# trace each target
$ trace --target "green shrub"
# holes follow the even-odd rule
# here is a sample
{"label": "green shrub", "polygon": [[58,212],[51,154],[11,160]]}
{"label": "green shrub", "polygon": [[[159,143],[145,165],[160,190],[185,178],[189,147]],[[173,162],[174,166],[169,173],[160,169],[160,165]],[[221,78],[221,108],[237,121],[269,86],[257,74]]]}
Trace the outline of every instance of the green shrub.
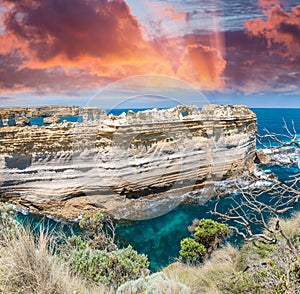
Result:
{"label": "green shrub", "polygon": [[190,238],[186,238],[181,241],[181,247],[180,254],[186,261],[195,263],[201,261],[207,257],[214,249],[218,248],[221,243],[229,234],[229,229],[228,225],[219,223],[210,219],[203,219],[199,220],[194,220],[193,225],[188,228],[194,232],[193,235],[194,239]]}
{"label": "green shrub", "polygon": [[111,251],[118,249],[114,242],[115,231],[115,227],[113,221],[109,215],[105,215],[100,212],[97,212],[93,215],[86,214],[80,221],[79,226],[84,230],[81,234],[80,239],[78,236],[76,240],[70,240],[71,242],[74,241],[80,244],[81,247],[85,242],[87,246],[93,249],[105,249]]}
{"label": "green shrub", "polygon": [[82,275],[87,279],[94,282],[109,285],[115,288],[127,281],[141,277],[144,274],[148,273],[148,269],[149,263],[146,255],[137,253],[130,245],[126,248],[108,252],[105,250],[93,250],[90,248],[80,249],[76,249],[71,252],[69,262],[70,266],[73,271]]}
{"label": "green shrub", "polygon": [[195,229],[194,237],[195,241],[196,241],[204,245],[207,250],[213,249],[219,245],[222,241],[224,239],[228,236],[229,232],[229,228],[228,225],[217,222],[210,219],[201,219]]}
{"label": "green shrub", "polygon": [[83,240],[81,236],[73,235],[70,237],[69,237],[67,241],[68,241],[68,245],[71,245],[68,247],[79,249],[86,249],[88,246],[87,242]]}
{"label": "green shrub", "polygon": [[18,223],[14,218],[16,214],[14,210],[14,209],[13,205],[2,205],[4,206],[0,206],[0,244],[1,246],[5,238],[12,234],[14,234],[19,227]]}
{"label": "green shrub", "polygon": [[68,242],[61,250],[65,259],[69,262],[70,267],[74,273],[78,273],[88,280],[99,284],[100,283],[116,288],[121,284],[129,280],[138,278],[149,272],[148,268],[149,263],[146,255],[137,253],[131,246],[119,250],[114,242],[115,231],[115,227],[111,218],[99,212],[93,215],[85,215],[79,224],[83,230],[79,236],[72,236],[68,238]]}
{"label": "green shrub", "polygon": [[180,254],[186,261],[194,263],[200,260],[204,257],[206,253],[206,249],[203,244],[198,243],[198,242],[191,238],[184,238],[180,243],[181,247]]}

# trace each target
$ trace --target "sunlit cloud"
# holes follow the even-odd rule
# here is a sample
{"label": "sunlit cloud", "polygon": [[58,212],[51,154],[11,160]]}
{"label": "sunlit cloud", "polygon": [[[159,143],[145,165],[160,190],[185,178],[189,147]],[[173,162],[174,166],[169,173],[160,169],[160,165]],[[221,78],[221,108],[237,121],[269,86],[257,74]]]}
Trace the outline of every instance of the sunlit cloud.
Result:
{"label": "sunlit cloud", "polygon": [[[0,38],[0,42],[4,44],[1,48],[2,60],[6,61],[2,75],[1,87],[5,90],[19,91],[21,88],[47,92],[79,87],[80,82],[85,86],[94,87],[96,82],[100,86],[108,82],[133,75],[153,73],[180,77],[204,89],[214,89],[222,85],[221,78],[222,71],[216,57],[217,65],[213,64],[212,56],[219,56],[220,52],[213,48],[204,47],[200,44],[188,43],[184,36],[176,38],[171,38],[160,36],[151,40],[144,35],[145,29],[131,11],[130,7],[123,1],[110,1],[76,0],[72,1],[52,0],[42,0],[15,2],[15,1],[1,1],[8,5],[2,16],[2,22],[5,29]],[[176,11],[171,4],[160,4],[159,2],[151,6],[158,19],[166,17],[175,22],[185,21],[186,13]],[[207,52],[214,52],[209,58]],[[202,53],[200,48],[207,48]]]}
{"label": "sunlit cloud", "polygon": [[249,33],[254,36],[259,36],[266,39],[271,52],[273,51],[277,54],[281,54],[286,57],[294,59],[300,56],[300,5],[292,7],[290,12],[286,11],[282,6],[279,1],[273,0],[260,0],[259,5],[262,9],[267,19],[259,18],[253,19],[246,22],[245,25]]}
{"label": "sunlit cloud", "polygon": [[[247,94],[269,91],[278,92],[299,92],[300,44],[300,5],[289,7],[283,5],[277,0],[260,0],[257,5],[252,4],[248,16],[237,16],[239,10],[246,10],[242,0],[231,2],[210,1],[164,1],[144,0],[139,2],[120,0],[74,0],[70,1],[58,0],[26,0],[22,1],[2,0],[0,12],[0,83],[1,95],[8,97],[20,93],[41,95],[46,97],[88,92],[107,85],[120,79],[136,75],[153,74],[164,75],[178,78],[203,91],[228,93],[240,91]],[[226,30],[224,23],[232,19],[233,26]],[[238,26],[237,21],[247,19],[242,28],[242,23]],[[225,16],[233,10],[235,15]]]}
{"label": "sunlit cloud", "polygon": [[218,50],[206,46],[198,45],[188,45],[184,53],[181,58],[181,64],[178,69],[177,76],[188,81],[190,81],[199,88],[204,89],[210,89],[210,90],[224,86],[225,84],[224,80],[222,80],[222,74],[226,66],[226,62]]}

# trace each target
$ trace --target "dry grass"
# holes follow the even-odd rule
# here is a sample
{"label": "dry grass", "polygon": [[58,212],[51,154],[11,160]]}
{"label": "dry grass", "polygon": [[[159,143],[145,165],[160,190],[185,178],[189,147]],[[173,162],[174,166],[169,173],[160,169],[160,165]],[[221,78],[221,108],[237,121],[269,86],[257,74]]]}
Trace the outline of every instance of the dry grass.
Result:
{"label": "dry grass", "polygon": [[[280,218],[280,226],[281,228],[288,237],[300,236],[300,212],[296,212],[293,216],[287,219]],[[271,228],[275,226],[276,219],[274,219],[270,221]]]}
{"label": "dry grass", "polygon": [[35,293],[42,294],[97,293],[109,293],[109,290],[104,287],[90,286],[82,279],[71,274],[63,262],[55,255],[53,243],[50,237],[42,232],[36,238],[32,234],[25,230],[20,228],[13,234],[6,234],[5,239],[4,246],[0,247],[0,292],[9,293],[14,293],[31,294]]}
{"label": "dry grass", "polygon": [[158,272],[144,278],[140,278],[134,281],[129,281],[119,287],[116,294],[137,294],[147,293],[178,294],[190,294],[190,290],[187,286],[169,279],[162,272]]}
{"label": "dry grass", "polygon": [[162,271],[167,275],[167,277],[175,281],[180,282],[186,285],[191,289],[192,293],[211,293],[209,294],[221,293],[219,289],[219,282],[222,282],[222,279],[229,279],[236,269],[234,265],[237,259],[239,254],[238,250],[233,247],[229,244],[224,247],[214,252],[209,260],[208,260],[202,265],[196,267],[180,263],[173,263]]}
{"label": "dry grass", "polygon": [[[298,212],[288,219],[280,219],[280,226],[287,237],[299,243],[295,246],[296,253],[291,252],[286,241],[282,236],[278,235],[279,239],[277,244],[262,244],[258,247],[252,243],[246,242],[239,251],[228,244],[224,247],[213,252],[211,256],[204,264],[197,266],[192,266],[180,263],[174,263],[162,270],[169,279],[185,284],[191,289],[192,293],[206,293],[210,294],[231,293],[278,293],[279,289],[283,289],[281,293],[300,293],[299,278],[295,277],[299,271],[299,262],[296,257],[299,257],[300,223],[300,213]],[[270,221],[270,227],[275,227],[276,219]],[[296,284],[295,279],[298,279]]]}

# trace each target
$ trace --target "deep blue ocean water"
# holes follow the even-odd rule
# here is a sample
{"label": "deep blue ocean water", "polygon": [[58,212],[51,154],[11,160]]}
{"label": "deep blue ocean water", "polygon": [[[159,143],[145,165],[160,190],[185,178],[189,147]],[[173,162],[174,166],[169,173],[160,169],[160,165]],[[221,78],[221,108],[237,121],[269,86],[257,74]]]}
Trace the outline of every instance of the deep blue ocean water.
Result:
{"label": "deep blue ocean water", "polygon": [[[150,261],[150,266],[153,271],[156,271],[170,263],[177,258],[180,247],[180,240],[190,235],[187,228],[195,218],[215,218],[211,213],[216,201],[213,199],[202,205],[181,205],[170,212],[159,217],[142,221],[133,221],[125,223],[120,223],[117,225],[118,241],[120,246],[124,246],[131,244],[138,252],[147,254]],[[264,127],[270,131],[280,133],[284,132],[283,125],[283,117],[288,124],[294,121],[296,130],[300,135],[300,109],[251,109],[256,113],[258,122],[258,132],[262,135]],[[287,179],[289,175],[299,172],[297,166],[286,167],[280,166],[266,167],[283,179]],[[18,218],[23,221],[38,224],[41,218],[33,215],[27,216],[19,214]],[[58,224],[52,220],[48,220],[48,226],[54,227]],[[226,197],[221,199],[221,206],[226,207]],[[232,243],[239,244],[240,240],[231,238]],[[125,110],[114,110],[113,114],[119,114]],[[68,226],[65,226],[64,230],[68,231]],[[70,120],[68,117],[64,119]]]}
{"label": "deep blue ocean water", "polygon": [[[258,129],[258,134],[262,135],[265,133],[264,128],[271,132],[282,133],[286,133],[283,126],[284,126],[284,120],[291,131],[292,129],[292,122],[294,122],[294,126],[297,134],[300,134],[300,109],[275,109],[261,108],[257,109],[251,109],[256,113],[257,117]],[[264,142],[266,143],[266,139]]]}

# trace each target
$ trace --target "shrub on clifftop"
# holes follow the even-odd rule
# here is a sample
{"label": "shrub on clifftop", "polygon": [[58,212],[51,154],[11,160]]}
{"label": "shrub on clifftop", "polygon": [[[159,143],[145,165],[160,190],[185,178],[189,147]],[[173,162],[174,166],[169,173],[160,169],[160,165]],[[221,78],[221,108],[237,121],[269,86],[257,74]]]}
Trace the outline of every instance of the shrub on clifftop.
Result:
{"label": "shrub on clifftop", "polygon": [[12,205],[3,205],[5,206],[0,206],[0,244],[1,246],[5,238],[8,234],[12,234],[17,230],[19,226],[17,222],[17,221],[14,220],[14,218],[16,214]]}
{"label": "shrub on clifftop", "polygon": [[229,229],[228,225],[217,222],[210,219],[203,219],[199,220],[194,220],[193,225],[188,228],[193,234],[194,239],[190,238],[186,238],[182,240],[180,244],[181,246],[180,254],[186,261],[195,263],[201,261],[207,257],[213,250],[218,248],[223,240],[229,235]]}
{"label": "shrub on clifftop", "polygon": [[206,253],[206,249],[203,244],[201,244],[193,239],[191,238],[184,238],[180,243],[181,247],[180,254],[186,261],[194,263],[200,260],[204,257]]}
{"label": "shrub on clifftop", "polygon": [[83,233],[79,236],[73,236],[69,238],[68,251],[65,255],[66,260],[68,260],[71,270],[75,273],[81,275],[89,281],[104,284],[116,288],[127,281],[139,278],[145,276],[149,272],[148,268],[149,264],[147,256],[143,254],[139,254],[130,246],[119,250],[114,242],[115,228],[111,218],[100,213],[92,215],[85,215],[78,225],[83,229]]}
{"label": "shrub on clifftop", "polygon": [[136,279],[145,275],[148,274],[148,269],[149,263],[146,255],[137,253],[130,245],[126,248],[117,250],[110,252],[103,250],[91,250],[90,248],[74,250],[70,256],[70,268],[75,272],[82,275],[86,279],[94,282],[108,285],[116,288],[127,281]]}

